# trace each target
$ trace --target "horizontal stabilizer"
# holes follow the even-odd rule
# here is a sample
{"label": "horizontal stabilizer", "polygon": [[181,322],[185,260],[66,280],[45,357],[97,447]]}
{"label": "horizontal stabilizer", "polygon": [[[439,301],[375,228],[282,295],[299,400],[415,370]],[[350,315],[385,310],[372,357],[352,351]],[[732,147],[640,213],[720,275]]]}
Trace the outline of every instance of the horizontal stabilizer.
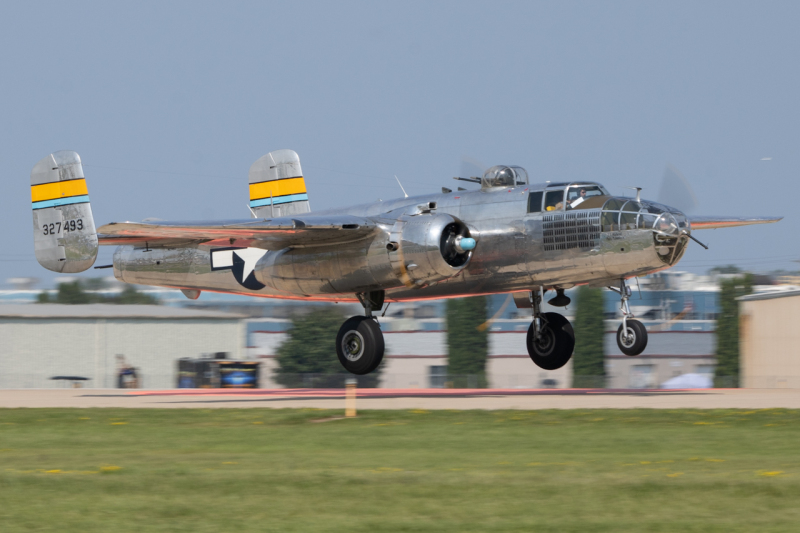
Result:
{"label": "horizontal stabilizer", "polygon": [[341,244],[366,238],[378,230],[376,223],[366,218],[345,215],[340,216],[312,216],[272,219],[274,220],[236,220],[213,223],[166,222],[152,223],[142,223],[126,222],[106,224],[98,229],[100,244],[129,244],[146,243],[151,246],[181,242],[211,243],[220,244],[226,240],[230,246],[235,240],[238,245],[251,245],[258,247],[259,242],[264,248],[282,248],[290,246],[300,247]]}
{"label": "horizontal stabilizer", "polygon": [[691,216],[690,221],[692,230],[709,229],[713,229],[742,226],[760,224],[774,223],[780,221],[784,217],[741,217],[701,216]]}

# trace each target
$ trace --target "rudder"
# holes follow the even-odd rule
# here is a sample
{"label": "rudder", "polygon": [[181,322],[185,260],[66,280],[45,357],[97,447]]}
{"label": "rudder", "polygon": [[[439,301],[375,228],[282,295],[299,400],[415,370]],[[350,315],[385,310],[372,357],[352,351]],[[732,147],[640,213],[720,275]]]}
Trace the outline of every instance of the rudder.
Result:
{"label": "rudder", "polygon": [[35,165],[31,173],[31,187],[35,252],[37,260],[43,267],[55,272],[66,273],[75,273],[85,271],[93,265],[97,255],[98,242],[80,157],[75,151],[58,151],[44,158]]}

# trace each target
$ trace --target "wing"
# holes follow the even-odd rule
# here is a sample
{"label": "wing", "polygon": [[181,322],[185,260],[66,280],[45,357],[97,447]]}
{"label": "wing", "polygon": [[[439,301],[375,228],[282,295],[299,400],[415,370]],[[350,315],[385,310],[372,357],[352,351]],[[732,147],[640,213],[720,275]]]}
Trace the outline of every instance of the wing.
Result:
{"label": "wing", "polygon": [[252,245],[271,248],[298,247],[341,244],[364,239],[379,231],[378,225],[371,219],[346,215],[338,216],[311,216],[279,218],[270,220],[256,219],[223,221],[211,223],[171,222],[146,223],[124,222],[107,224],[97,229],[100,244],[107,245],[146,243],[151,246],[158,246],[191,243],[215,245],[225,244]]}
{"label": "wing", "polygon": [[696,216],[689,217],[692,230],[708,229],[712,229],[741,226],[750,225],[774,223],[780,221],[784,217],[732,217],[708,216],[704,217]]}

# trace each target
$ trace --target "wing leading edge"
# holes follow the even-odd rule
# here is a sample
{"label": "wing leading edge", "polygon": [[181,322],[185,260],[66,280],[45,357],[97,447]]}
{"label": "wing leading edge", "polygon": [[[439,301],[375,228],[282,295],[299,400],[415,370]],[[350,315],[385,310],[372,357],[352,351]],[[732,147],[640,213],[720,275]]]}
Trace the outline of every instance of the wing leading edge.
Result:
{"label": "wing leading edge", "polygon": [[784,217],[732,217],[710,216],[693,216],[689,217],[692,230],[709,229],[713,229],[742,226],[760,224],[774,223],[780,221]]}
{"label": "wing leading edge", "polygon": [[308,216],[304,217],[279,218],[270,220],[234,220],[211,223],[171,222],[147,223],[124,222],[107,224],[97,229],[99,241],[103,245],[111,245],[145,243],[152,245],[184,243],[217,244],[213,241],[248,241],[262,244],[266,247],[275,248],[342,244],[363,239],[378,231],[378,226],[373,220],[352,216],[336,216],[328,217]]}

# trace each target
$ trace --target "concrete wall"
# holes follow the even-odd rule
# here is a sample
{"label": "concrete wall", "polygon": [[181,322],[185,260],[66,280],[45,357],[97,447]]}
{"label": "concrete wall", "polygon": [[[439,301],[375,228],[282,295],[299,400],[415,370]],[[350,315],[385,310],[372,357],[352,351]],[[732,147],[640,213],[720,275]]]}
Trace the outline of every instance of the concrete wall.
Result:
{"label": "concrete wall", "polygon": [[741,386],[749,388],[800,388],[800,295],[777,298],[745,301],[740,302],[741,370]]}
{"label": "concrete wall", "polygon": [[0,326],[0,388],[49,388],[67,385],[49,380],[51,376],[64,375],[89,377],[86,387],[100,388],[116,386],[116,354],[123,354],[129,364],[139,369],[143,388],[170,388],[175,386],[176,374],[176,360],[182,357],[197,357],[203,353],[230,351],[233,357],[240,357],[243,332],[238,319],[183,319],[179,320],[124,318],[1,318]]}
{"label": "concrete wall", "polygon": [[[446,332],[441,331],[393,332],[384,332],[387,354],[384,360],[381,381],[381,388],[429,388],[432,384],[432,367],[447,366],[447,349]],[[561,369],[553,371],[542,370],[533,363],[527,353],[525,342],[526,332],[490,332],[489,337],[489,358],[487,364],[487,377],[492,388],[538,388],[543,386],[543,380],[555,380],[555,386],[566,387],[571,386],[571,363]],[[273,359],[278,347],[286,338],[286,333],[266,332],[256,332],[251,335],[252,346],[248,348],[249,357],[268,362],[262,365],[262,388],[273,388],[278,386],[269,377],[269,369],[277,366]]]}
{"label": "concrete wall", "polygon": [[624,356],[616,344],[616,331],[606,332],[604,343],[606,355],[606,387],[617,389],[644,388],[656,388],[669,379],[688,373],[712,374],[716,363],[716,333],[707,331],[648,331],[648,346],[643,354],[634,357]]}
{"label": "concrete wall", "polygon": [[712,375],[717,359],[712,355],[703,356],[691,355],[684,356],[676,355],[648,355],[646,353],[636,357],[618,356],[608,356],[606,362],[607,388],[619,389],[659,388],[661,384],[670,379],[687,373]]}

